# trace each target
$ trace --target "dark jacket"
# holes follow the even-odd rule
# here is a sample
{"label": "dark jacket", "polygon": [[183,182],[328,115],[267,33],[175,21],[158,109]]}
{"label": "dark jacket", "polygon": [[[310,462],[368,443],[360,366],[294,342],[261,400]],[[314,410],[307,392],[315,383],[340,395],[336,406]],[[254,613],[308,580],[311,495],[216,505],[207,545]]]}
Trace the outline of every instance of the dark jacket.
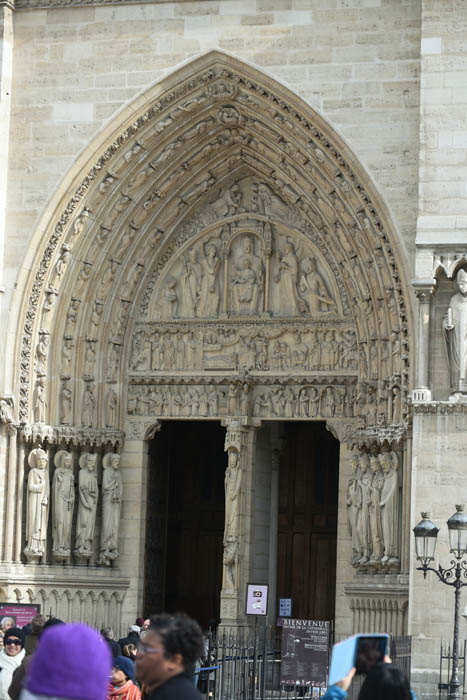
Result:
{"label": "dark jacket", "polygon": [[119,644],[114,640],[110,639],[107,637],[103,635],[103,638],[107,643],[110,649],[112,654],[112,658],[115,659],[115,657],[122,655],[122,651]]}
{"label": "dark jacket", "polygon": [[195,688],[193,679],[187,673],[183,673],[171,678],[151,693],[145,695],[144,700],[202,700],[203,697],[199,691]]}

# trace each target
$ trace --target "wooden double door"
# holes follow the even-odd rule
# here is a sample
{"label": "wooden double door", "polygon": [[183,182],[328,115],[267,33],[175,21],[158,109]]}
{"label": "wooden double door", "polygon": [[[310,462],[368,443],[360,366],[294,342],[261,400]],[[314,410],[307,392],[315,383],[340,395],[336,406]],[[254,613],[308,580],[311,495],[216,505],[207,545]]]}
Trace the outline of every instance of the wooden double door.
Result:
{"label": "wooden double door", "polygon": [[336,557],[339,457],[339,443],[326,429],[324,422],[284,423],[285,443],[280,467],[277,570],[277,597],[291,597],[293,601],[293,617],[303,619],[334,620],[335,610]]}

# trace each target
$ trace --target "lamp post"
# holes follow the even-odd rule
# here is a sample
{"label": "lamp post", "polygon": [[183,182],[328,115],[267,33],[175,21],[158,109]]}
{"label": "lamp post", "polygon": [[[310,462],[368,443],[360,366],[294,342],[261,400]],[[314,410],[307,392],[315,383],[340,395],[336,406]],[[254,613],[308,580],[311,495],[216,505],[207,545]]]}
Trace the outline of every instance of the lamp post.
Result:
{"label": "lamp post", "polygon": [[436,541],[439,530],[431,521],[428,513],[422,513],[422,521],[412,529],[415,536],[416,556],[421,565],[417,570],[423,571],[425,579],[428,571],[434,572],[441,582],[454,587],[455,600],[454,619],[453,662],[451,678],[449,684],[448,700],[459,700],[459,678],[458,669],[459,647],[459,629],[460,591],[462,587],[467,585],[467,581],[462,581],[461,578],[467,578],[467,562],[462,560],[467,553],[467,517],[464,513],[464,505],[456,505],[456,513],[447,520],[450,543],[450,551],[456,559],[451,560],[451,567],[446,569],[439,565],[436,569],[429,565],[434,559]]}

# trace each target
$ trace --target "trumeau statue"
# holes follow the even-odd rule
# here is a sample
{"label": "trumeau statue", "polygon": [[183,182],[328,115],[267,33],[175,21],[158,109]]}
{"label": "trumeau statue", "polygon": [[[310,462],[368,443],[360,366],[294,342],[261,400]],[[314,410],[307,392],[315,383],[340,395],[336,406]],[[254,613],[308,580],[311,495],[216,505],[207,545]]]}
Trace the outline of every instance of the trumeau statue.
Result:
{"label": "trumeau statue", "polygon": [[123,491],[121,474],[119,470],[120,462],[120,455],[116,453],[107,453],[103,459],[102,496],[102,521],[101,530],[100,553],[99,562],[108,566],[119,556],[118,547],[118,536],[120,521],[120,515]]}
{"label": "trumeau statue", "polygon": [[94,453],[84,452],[79,459],[80,470],[79,474],[78,485],[79,500],[76,530],[75,555],[79,558],[84,559],[88,559],[92,556],[92,552],[98,493],[98,486],[96,474],[96,469],[97,455]]}
{"label": "trumeau statue", "polygon": [[71,529],[75,497],[73,467],[73,458],[71,453],[65,450],[59,450],[54,457],[55,468],[52,485],[52,535],[53,539],[52,554],[55,559],[60,560],[66,560],[70,555],[70,547]]}
{"label": "trumeau statue", "polygon": [[451,297],[446,315],[443,322],[450,373],[450,383],[451,387],[455,393],[467,393],[467,380],[466,376],[467,368],[467,272],[461,268],[457,273],[456,280],[458,292]]}
{"label": "trumeau statue", "polygon": [[27,515],[26,530],[27,544],[24,551],[26,558],[30,561],[36,560],[45,555],[46,547],[50,489],[49,485],[48,462],[47,452],[40,448],[36,448],[31,451],[28,458],[28,463],[31,468],[28,476],[27,489],[28,496],[27,503]]}
{"label": "trumeau statue", "polygon": [[239,462],[239,455],[238,451],[230,448],[228,456],[228,464],[225,474],[225,518],[224,541],[225,543],[229,537],[238,535],[239,522],[240,494],[241,477],[242,471]]}

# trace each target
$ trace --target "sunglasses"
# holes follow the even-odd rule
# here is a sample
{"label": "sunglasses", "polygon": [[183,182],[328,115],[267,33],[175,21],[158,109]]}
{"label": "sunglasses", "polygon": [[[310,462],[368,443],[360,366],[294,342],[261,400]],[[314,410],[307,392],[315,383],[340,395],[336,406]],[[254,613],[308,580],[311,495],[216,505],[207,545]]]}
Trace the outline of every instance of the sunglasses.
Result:
{"label": "sunglasses", "polygon": [[21,641],[19,639],[9,638],[8,639],[4,641],[4,645],[21,645]]}

